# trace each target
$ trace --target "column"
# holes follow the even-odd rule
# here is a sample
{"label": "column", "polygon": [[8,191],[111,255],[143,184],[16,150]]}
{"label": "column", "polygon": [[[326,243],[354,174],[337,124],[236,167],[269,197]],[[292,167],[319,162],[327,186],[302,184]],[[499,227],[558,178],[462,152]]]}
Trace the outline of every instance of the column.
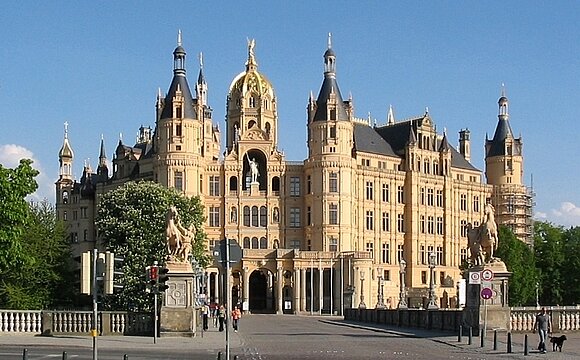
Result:
{"label": "column", "polygon": [[249,284],[250,272],[248,267],[244,267],[243,270],[243,306],[246,305],[249,312]]}
{"label": "column", "polygon": [[219,272],[215,272],[214,275],[215,282],[214,291],[215,299],[216,303],[223,304],[223,302],[220,298],[220,290],[221,284],[220,277],[221,279]]}
{"label": "column", "polygon": [[301,270],[300,268],[301,279],[300,284],[301,282],[300,295],[300,301],[301,299],[300,306],[300,311],[306,311],[306,299],[307,301],[306,291],[307,273],[306,268],[302,268]]}
{"label": "column", "polygon": [[324,304],[324,293],[323,289],[324,269],[319,261],[318,271],[319,277],[319,291],[318,289],[319,297],[319,312],[321,315]]}
{"label": "column", "polygon": [[293,306],[295,315],[297,313],[298,313],[302,310],[301,307],[301,298],[302,300],[301,293],[301,270],[299,269],[294,269],[293,275],[294,275],[293,291],[294,297],[294,302]]}
{"label": "column", "polygon": [[276,295],[277,303],[276,310],[277,314],[282,314],[283,312],[283,285],[284,281],[283,274],[283,267],[279,266],[277,270]]}

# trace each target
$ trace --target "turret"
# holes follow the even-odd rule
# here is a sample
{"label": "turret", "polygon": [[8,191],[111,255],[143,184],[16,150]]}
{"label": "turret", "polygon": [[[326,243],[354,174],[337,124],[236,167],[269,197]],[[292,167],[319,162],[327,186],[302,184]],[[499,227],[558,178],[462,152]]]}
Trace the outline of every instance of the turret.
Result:
{"label": "turret", "polygon": [[66,121],[64,124],[64,135],[63,144],[59,152],[59,161],[60,165],[59,174],[59,180],[67,180],[72,182],[73,178],[72,171],[72,167],[74,156],[73,152],[68,139],[68,124]]}
{"label": "turret", "polygon": [[460,152],[463,156],[469,163],[470,159],[470,133],[469,129],[462,129],[459,133],[459,148]]}

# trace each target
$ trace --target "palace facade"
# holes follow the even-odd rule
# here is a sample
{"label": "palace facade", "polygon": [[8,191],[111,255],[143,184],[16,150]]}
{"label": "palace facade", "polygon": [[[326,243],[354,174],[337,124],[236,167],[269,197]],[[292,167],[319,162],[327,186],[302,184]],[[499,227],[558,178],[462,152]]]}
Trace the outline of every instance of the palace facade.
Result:
{"label": "palace facade", "polygon": [[[308,157],[302,161],[289,161],[279,149],[277,102],[273,84],[259,71],[253,41],[249,45],[244,70],[233,78],[226,101],[227,106],[225,144],[220,144],[221,132],[212,119],[212,110],[207,101],[208,89],[202,65],[193,89],[188,85],[185,64],[186,53],[180,39],[174,51],[173,78],[166,95],[158,93],[155,128],[141,126],[136,145],[130,146],[119,141],[109,171],[103,140],[96,172],[86,163],[81,180],[72,177],[73,153],[66,129],[60,154],[60,176],[56,183],[57,215],[68,223],[74,256],[101,246],[96,236],[94,221],[100,195],[128,181],[149,180],[177,189],[188,196],[200,196],[205,207],[208,252],[222,238],[236,239],[244,251],[242,261],[233,268],[231,279],[233,299],[252,311],[341,313],[343,307],[397,307],[402,301],[412,307],[425,307],[431,297],[440,308],[459,306],[458,291],[461,264],[468,258],[467,235],[468,224],[479,225],[487,201],[495,206],[497,223],[510,226],[522,241],[531,241],[532,193],[523,183],[522,139],[514,137],[509,123],[508,100],[502,93],[495,133],[492,139],[486,139],[486,182],[482,172],[470,163],[470,131],[460,130],[458,150],[451,145],[447,133],[439,134],[429,113],[405,120],[396,119],[391,107],[386,124],[380,126],[355,116],[352,99],[344,99],[339,88],[336,69],[337,57],[330,44],[324,54],[324,77],[318,96],[308,99],[306,118]],[[207,268],[206,294],[211,302],[224,302],[224,287],[217,268]]]}

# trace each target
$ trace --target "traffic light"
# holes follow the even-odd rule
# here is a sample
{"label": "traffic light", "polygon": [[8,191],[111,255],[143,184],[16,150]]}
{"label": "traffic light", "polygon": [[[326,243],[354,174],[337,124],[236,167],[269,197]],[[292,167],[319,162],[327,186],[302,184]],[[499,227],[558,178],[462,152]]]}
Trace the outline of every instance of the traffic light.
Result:
{"label": "traffic light", "polygon": [[113,294],[115,288],[123,288],[119,281],[119,277],[124,275],[122,268],[124,260],[124,257],[115,257],[115,254],[111,252],[105,252],[105,262],[106,266],[104,286],[104,294]]}
{"label": "traffic light", "polygon": [[157,283],[158,275],[158,268],[157,264],[152,266],[147,266],[146,269],[147,287],[147,291],[150,292],[152,291],[155,292]]}
{"label": "traffic light", "polygon": [[81,254],[80,282],[81,286],[81,293],[89,295],[92,293],[92,276],[91,278],[92,270],[91,253],[92,252],[88,251]]}
{"label": "traffic light", "polygon": [[166,290],[170,287],[165,283],[169,280],[169,278],[168,274],[169,270],[166,266],[162,267],[158,270],[158,279],[157,277],[158,285],[158,290],[161,292]]}

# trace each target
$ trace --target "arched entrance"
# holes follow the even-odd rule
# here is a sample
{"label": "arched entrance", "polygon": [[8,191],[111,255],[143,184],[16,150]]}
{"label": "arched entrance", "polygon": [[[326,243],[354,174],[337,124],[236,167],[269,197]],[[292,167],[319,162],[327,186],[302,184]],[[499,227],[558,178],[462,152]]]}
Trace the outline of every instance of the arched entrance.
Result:
{"label": "arched entrance", "polygon": [[273,290],[275,289],[275,283],[273,275],[268,269],[259,269],[252,272],[249,279],[249,310],[253,313],[275,313],[275,295]]}

